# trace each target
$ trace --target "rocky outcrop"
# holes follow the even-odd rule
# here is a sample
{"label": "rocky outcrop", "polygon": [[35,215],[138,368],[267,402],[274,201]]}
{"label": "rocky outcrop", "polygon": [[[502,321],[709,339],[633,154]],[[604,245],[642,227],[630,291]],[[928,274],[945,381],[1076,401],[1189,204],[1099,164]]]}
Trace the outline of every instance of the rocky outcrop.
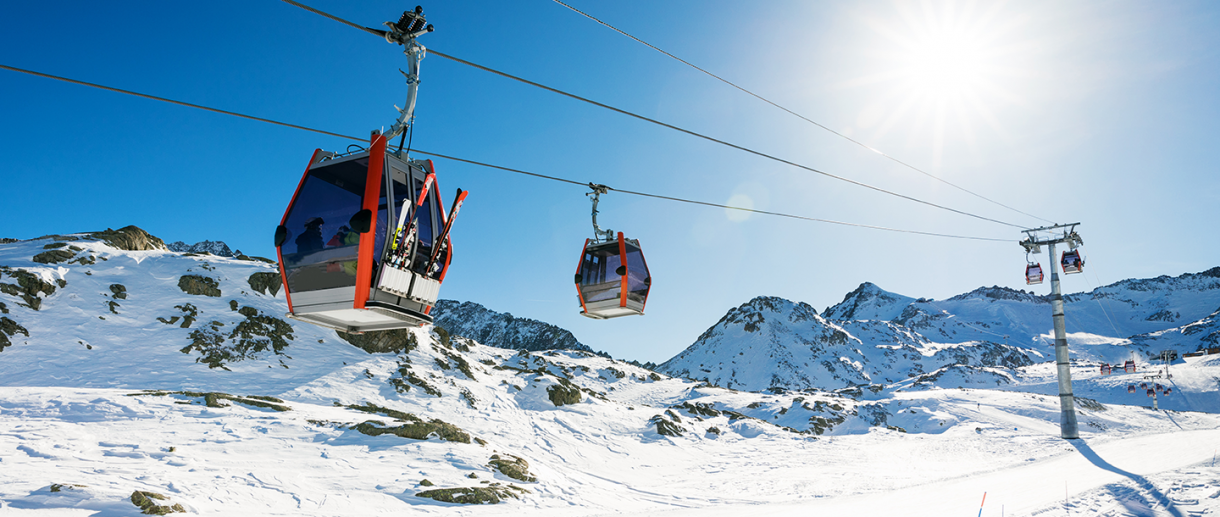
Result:
{"label": "rocky outcrop", "polygon": [[172,251],[187,253],[208,254],[224,257],[235,257],[234,253],[223,241],[215,241],[205,240],[192,245],[188,245],[182,241],[176,241],[167,245],[167,248]]}
{"label": "rocky outcrop", "polygon": [[104,231],[88,233],[87,237],[95,240],[99,240],[114,248],[131,251],[166,250],[166,244],[159,238],[155,237],[138,227],[131,225],[116,230],[108,229]]}
{"label": "rocky outcrop", "polygon": [[592,351],[590,348],[578,342],[571,332],[556,326],[532,319],[515,317],[509,313],[502,313],[490,310],[477,303],[448,300],[439,300],[431,313],[437,326],[445,328],[451,335],[469,338],[483,344],[507,349],[537,351],[559,349]]}

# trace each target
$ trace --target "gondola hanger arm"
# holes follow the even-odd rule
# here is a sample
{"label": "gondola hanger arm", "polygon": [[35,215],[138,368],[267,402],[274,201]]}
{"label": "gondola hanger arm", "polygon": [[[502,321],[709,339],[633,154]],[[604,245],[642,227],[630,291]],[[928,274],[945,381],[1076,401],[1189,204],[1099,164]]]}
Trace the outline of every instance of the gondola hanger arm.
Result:
{"label": "gondola hanger arm", "polygon": [[406,80],[408,87],[407,97],[403,108],[397,108],[399,116],[386,135],[387,140],[395,138],[410,128],[414,118],[414,113],[420,81],[420,64],[426,53],[426,48],[417,41],[418,36],[434,31],[434,25],[426,24],[426,19],[421,6],[417,6],[413,11],[405,11],[398,22],[384,22],[389,31],[376,31],[383,35],[387,42],[402,45],[408,60],[407,71],[400,70]]}

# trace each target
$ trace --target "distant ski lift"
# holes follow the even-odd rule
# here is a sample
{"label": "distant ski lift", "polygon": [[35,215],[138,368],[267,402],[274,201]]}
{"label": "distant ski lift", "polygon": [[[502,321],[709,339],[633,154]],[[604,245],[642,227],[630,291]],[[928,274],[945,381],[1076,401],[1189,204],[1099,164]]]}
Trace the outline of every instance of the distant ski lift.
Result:
{"label": "distant ski lift", "polygon": [[1102,363],[1100,367],[1100,375],[1110,375],[1112,372],[1112,366],[1107,363]]}
{"label": "distant ski lift", "polygon": [[1124,364],[1124,372],[1129,373],[1136,373],[1136,363],[1132,360],[1127,360]]}
{"label": "distant ski lift", "polygon": [[[274,236],[289,310],[288,317],[329,328],[352,333],[412,327],[432,322],[431,312],[452,258],[452,247],[431,160],[405,160],[387,149],[386,136],[375,133],[369,150],[343,156],[316,149]],[[453,210],[455,213],[466,193],[460,191]]]}
{"label": "distant ski lift", "polygon": [[597,222],[599,195],[608,192],[608,186],[591,184],[592,192],[588,193],[593,204],[592,217],[596,238],[586,240],[574,279],[578,290],[578,298],[582,309],[581,315],[595,319],[605,319],[633,315],[642,315],[651,286],[651,277],[638,240],[625,238],[622,232],[615,233],[610,230],[601,230]]}
{"label": "distant ski lift", "polygon": [[1136,393],[1136,386],[1133,384],[1129,384],[1127,388],[1127,393],[1132,394]]}
{"label": "distant ski lift", "polygon": [[1040,263],[1036,263],[1032,264],[1028,264],[1025,273],[1027,285],[1034,285],[1043,283],[1044,275]]}
{"label": "distant ski lift", "polygon": [[1063,252],[1061,260],[1062,267],[1065,274],[1071,274],[1080,273],[1084,267],[1084,262],[1078,250],[1071,250]]}
{"label": "distant ski lift", "polygon": [[1164,396],[1168,396],[1171,394],[1172,390],[1172,388],[1168,388],[1168,387],[1164,390],[1163,395]]}

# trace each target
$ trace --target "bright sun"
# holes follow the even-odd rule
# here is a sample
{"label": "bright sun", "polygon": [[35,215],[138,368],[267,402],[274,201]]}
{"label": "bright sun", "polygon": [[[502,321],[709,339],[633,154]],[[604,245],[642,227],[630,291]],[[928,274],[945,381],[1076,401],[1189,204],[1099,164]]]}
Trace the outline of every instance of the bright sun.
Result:
{"label": "bright sun", "polygon": [[868,87],[871,105],[862,112],[857,127],[879,138],[899,126],[911,130],[911,144],[930,144],[938,160],[947,140],[961,138],[970,143],[980,126],[985,125],[1003,134],[996,116],[998,110],[1019,100],[1014,91],[1019,91],[1021,74],[1018,59],[1026,51],[1019,41],[1021,18],[1002,10],[1001,4],[992,4],[983,9],[973,2],[897,2],[892,9],[880,14],[875,10],[862,17],[871,30],[863,33],[863,74],[848,85]]}
{"label": "bright sun", "polygon": [[978,40],[966,31],[950,28],[936,32],[921,34],[909,43],[904,61],[908,63],[902,73],[912,89],[922,96],[939,100],[951,100],[973,92],[976,88],[984,86],[988,69],[985,51]]}

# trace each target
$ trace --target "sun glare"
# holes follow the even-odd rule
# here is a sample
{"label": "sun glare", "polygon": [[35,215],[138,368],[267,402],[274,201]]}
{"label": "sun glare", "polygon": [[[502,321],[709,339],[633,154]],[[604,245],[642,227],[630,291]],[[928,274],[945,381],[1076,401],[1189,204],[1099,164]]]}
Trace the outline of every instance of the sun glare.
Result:
{"label": "sun glare", "polygon": [[907,64],[904,74],[912,89],[922,96],[946,100],[970,93],[984,78],[987,63],[980,42],[964,31],[949,29],[923,35],[911,42],[904,60]]}
{"label": "sun glare", "polygon": [[895,128],[902,127],[911,130],[910,143],[916,145],[930,144],[937,162],[948,139],[962,139],[971,145],[980,126],[989,126],[999,134],[1003,134],[995,112],[1018,100],[1020,74],[1016,60],[1024,51],[1020,43],[1022,19],[1002,10],[1000,3],[981,8],[973,2],[927,1],[891,4],[895,7],[886,11],[872,10],[862,18],[871,30],[862,33],[862,75],[846,84],[852,87],[870,87],[871,104],[862,110],[855,129],[871,132],[874,137],[882,137]]}

